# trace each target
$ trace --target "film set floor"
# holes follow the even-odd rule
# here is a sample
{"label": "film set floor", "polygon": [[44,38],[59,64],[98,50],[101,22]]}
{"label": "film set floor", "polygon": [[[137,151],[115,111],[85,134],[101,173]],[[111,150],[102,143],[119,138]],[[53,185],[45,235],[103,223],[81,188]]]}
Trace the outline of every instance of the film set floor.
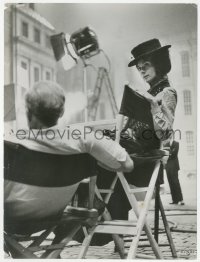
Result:
{"label": "film set floor", "polygon": [[[171,194],[170,196],[168,185],[164,188],[163,193],[161,190],[161,197],[165,210],[168,221],[170,225],[174,242],[178,257],[178,259],[196,259],[197,255],[197,230],[196,191],[196,175],[186,175],[182,174],[179,176],[183,192],[185,205],[181,206],[177,205],[170,205],[171,199]],[[112,241],[107,244],[103,246],[91,246],[87,252],[86,259],[121,259],[118,253],[114,252],[114,242]],[[61,258],[65,259],[68,258],[73,259],[77,258],[80,248],[81,244],[75,241],[71,241],[67,246],[61,253]],[[159,245],[163,254],[164,259],[173,259],[167,239],[166,234],[162,233],[164,228],[160,220],[160,226],[161,232],[159,235]],[[142,253],[148,255],[153,255],[153,252],[145,235],[141,237],[139,244],[138,254]],[[152,210],[150,210],[148,218],[152,227],[153,225],[153,216],[154,214],[153,209],[154,201],[152,201]],[[131,241],[131,236],[124,237],[125,243],[125,250],[130,245]],[[134,218],[132,213],[130,211],[130,219]],[[10,258],[6,255],[5,253],[5,258]],[[49,237],[51,238],[51,234]]]}

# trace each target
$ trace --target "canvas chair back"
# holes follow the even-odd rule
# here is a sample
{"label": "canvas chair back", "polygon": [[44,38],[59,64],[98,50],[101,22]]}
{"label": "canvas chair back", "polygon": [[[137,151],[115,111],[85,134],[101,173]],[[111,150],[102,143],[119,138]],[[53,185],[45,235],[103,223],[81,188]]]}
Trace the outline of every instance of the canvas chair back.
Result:
{"label": "canvas chair back", "polygon": [[90,176],[95,176],[95,168],[96,162],[94,158],[88,154],[66,155],[62,155],[52,154],[31,150],[21,145],[5,141],[4,144],[4,180],[5,184],[4,191],[4,203],[5,227],[11,230],[7,225],[12,225],[14,221],[18,222],[25,221],[45,220],[46,218],[53,219],[62,215],[64,209],[70,202],[81,180]]}

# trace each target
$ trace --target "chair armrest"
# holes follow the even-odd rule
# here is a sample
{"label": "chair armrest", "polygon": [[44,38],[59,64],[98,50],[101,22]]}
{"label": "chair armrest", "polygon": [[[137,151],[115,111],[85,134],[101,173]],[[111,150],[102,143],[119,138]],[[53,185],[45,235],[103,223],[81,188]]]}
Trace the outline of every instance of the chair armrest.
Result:
{"label": "chair armrest", "polygon": [[133,160],[134,162],[139,164],[147,162],[153,162],[159,160],[159,159],[162,160],[162,158],[167,157],[169,156],[169,152],[167,150],[155,149],[157,150],[152,150],[144,153],[138,154],[139,153],[130,154],[130,156]]}
{"label": "chair armrest", "polygon": [[164,156],[168,156],[169,154],[170,153],[166,150],[157,149],[149,151],[148,152],[140,153],[136,153],[130,154],[130,157],[137,158],[162,158]]}
{"label": "chair armrest", "polygon": [[81,183],[88,184],[90,182],[90,178],[86,178],[82,180]]}

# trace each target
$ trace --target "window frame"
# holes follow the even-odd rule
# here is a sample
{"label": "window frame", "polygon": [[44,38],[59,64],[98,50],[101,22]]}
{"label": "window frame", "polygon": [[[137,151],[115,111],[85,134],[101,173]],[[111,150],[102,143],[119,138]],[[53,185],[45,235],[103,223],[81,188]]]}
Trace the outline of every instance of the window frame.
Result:
{"label": "window frame", "polygon": [[[49,67],[44,67],[43,70],[42,75],[44,80],[49,81],[53,81],[54,77],[53,76],[53,69]],[[50,78],[48,80],[47,78],[47,74],[49,74]]]}
{"label": "window frame", "polygon": [[192,100],[191,91],[189,90],[184,90],[183,92],[183,96],[184,110],[184,114],[187,115],[192,115]]}
{"label": "window frame", "polygon": [[181,61],[182,73],[182,77],[190,77],[191,72],[190,71],[190,57],[189,52],[188,50],[184,50],[182,51],[181,52]]}
{"label": "window frame", "polygon": [[[33,69],[33,78],[34,82],[36,82],[40,81],[40,68],[38,66],[34,66]],[[35,72],[36,74],[36,70],[37,68],[38,79],[36,79],[36,77],[34,76],[36,76]]]}
{"label": "window frame", "polygon": [[194,132],[190,130],[186,131],[186,139],[187,153],[189,156],[193,156],[195,155],[194,140]]}
{"label": "window frame", "polygon": [[[41,30],[36,27],[34,27],[34,42],[40,44],[41,44]],[[38,40],[37,37],[37,35],[38,36]],[[38,35],[37,34],[38,32]]]}
{"label": "window frame", "polygon": [[[51,72],[47,70],[45,72],[45,80],[49,81],[53,80],[51,78]],[[48,75],[50,77],[47,77],[47,73]]]}
{"label": "window frame", "polygon": [[46,48],[51,49],[51,47],[50,36],[47,34],[45,34],[45,47],[48,47]]}
{"label": "window frame", "polygon": [[[26,21],[22,20],[21,23],[21,35],[24,37],[29,38],[29,23]],[[28,26],[27,27],[26,29],[27,31],[27,35],[25,34],[24,36],[24,25]]]}

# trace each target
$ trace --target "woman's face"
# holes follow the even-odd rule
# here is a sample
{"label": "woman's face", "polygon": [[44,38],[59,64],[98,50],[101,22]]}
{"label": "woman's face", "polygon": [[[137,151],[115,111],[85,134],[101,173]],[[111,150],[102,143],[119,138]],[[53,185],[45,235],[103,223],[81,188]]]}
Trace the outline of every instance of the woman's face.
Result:
{"label": "woman's face", "polygon": [[156,81],[157,77],[156,71],[154,66],[153,66],[151,62],[143,59],[142,59],[137,62],[136,66],[142,77],[147,83],[152,84]]}

